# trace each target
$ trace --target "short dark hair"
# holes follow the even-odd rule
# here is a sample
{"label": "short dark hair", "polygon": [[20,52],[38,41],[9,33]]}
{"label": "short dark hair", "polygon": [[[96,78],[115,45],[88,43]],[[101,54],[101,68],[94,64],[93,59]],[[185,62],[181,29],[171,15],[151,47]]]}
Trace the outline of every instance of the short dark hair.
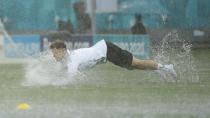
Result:
{"label": "short dark hair", "polygon": [[58,49],[66,48],[66,45],[64,41],[60,40],[58,40],[54,41],[50,46],[50,50],[51,49],[55,48]]}
{"label": "short dark hair", "polygon": [[135,16],[136,20],[141,21],[142,17],[141,14],[137,14],[139,13],[135,14]]}

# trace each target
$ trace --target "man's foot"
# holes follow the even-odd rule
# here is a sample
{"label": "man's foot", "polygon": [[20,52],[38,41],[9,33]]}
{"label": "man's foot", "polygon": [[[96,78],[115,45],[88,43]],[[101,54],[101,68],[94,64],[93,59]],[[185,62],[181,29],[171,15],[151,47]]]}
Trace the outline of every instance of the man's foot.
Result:
{"label": "man's foot", "polygon": [[[158,64],[158,70],[157,71],[160,75],[161,73],[162,78],[167,78],[166,77],[166,73],[165,75],[164,71],[169,72],[169,73],[176,82],[177,80],[177,75],[175,69],[174,71],[174,67],[173,64],[166,65]],[[164,73],[164,74],[163,75],[163,73]],[[165,80],[166,79],[164,79],[164,80]]]}
{"label": "man's foot", "polygon": [[175,70],[173,64],[168,64],[170,65],[164,65],[164,70],[168,71],[168,73],[169,71],[171,75],[175,80],[177,77],[177,75]]}

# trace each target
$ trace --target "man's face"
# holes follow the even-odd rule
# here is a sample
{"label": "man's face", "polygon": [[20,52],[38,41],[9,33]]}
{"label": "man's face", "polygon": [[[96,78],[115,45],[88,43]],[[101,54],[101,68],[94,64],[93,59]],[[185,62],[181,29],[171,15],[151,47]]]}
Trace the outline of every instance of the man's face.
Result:
{"label": "man's face", "polygon": [[59,49],[54,48],[50,50],[52,51],[54,57],[56,60],[57,61],[61,61],[64,57],[66,53],[66,49],[65,48]]}

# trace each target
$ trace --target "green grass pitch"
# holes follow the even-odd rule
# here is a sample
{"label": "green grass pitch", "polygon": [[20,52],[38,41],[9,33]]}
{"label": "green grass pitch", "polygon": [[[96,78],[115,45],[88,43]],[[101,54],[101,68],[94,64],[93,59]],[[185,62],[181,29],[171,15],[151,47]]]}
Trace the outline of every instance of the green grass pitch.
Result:
{"label": "green grass pitch", "polygon": [[[24,64],[0,64],[0,116],[6,118],[59,118],[126,118],[210,118],[210,65],[209,60],[210,56],[209,49],[204,50],[197,50],[193,51],[193,54],[198,61],[197,67],[200,81],[196,83],[184,83],[165,82],[156,74],[149,71],[137,71],[139,70],[130,71],[116,67],[109,63],[106,65],[103,64],[95,67],[84,72],[86,77],[77,81],[64,86],[22,86],[21,84],[24,80]],[[25,110],[17,110],[16,106],[22,103],[28,103],[32,108]]]}

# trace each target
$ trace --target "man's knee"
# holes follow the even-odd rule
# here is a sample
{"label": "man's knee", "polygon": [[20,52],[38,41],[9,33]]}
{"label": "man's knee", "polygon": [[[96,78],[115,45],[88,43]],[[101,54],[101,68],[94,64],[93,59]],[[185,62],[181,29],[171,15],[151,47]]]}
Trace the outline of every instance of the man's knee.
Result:
{"label": "man's knee", "polygon": [[134,56],[132,62],[131,66],[134,68],[139,68],[144,69],[144,63],[146,63],[142,60],[138,59],[137,60]]}

